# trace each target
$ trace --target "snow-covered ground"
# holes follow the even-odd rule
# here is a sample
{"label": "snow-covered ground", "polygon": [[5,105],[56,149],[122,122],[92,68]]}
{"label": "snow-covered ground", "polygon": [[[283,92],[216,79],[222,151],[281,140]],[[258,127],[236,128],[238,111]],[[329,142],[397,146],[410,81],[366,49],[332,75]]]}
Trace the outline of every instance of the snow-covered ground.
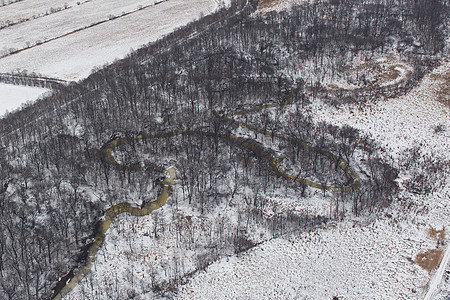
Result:
{"label": "snow-covered ground", "polygon": [[49,0],[44,2],[40,1],[30,1],[18,1],[13,4],[0,7],[0,11],[2,12],[0,16],[0,26],[5,25],[9,23],[16,23],[22,20],[30,19],[45,15],[56,9],[62,8],[67,6],[72,7],[77,5],[77,3],[83,4],[92,0]]}
{"label": "snow-covered ground", "polygon": [[[156,5],[154,4],[161,1],[149,0],[120,1],[116,0],[93,0],[63,1],[55,0],[47,1],[27,0],[0,7],[0,27],[14,22],[14,25],[0,29],[0,73],[28,72],[69,81],[82,79],[88,76],[94,68],[107,64],[124,57],[132,50],[157,39],[179,27],[199,18],[201,14],[208,14],[218,8],[219,2],[214,0],[168,0]],[[0,84],[0,116],[19,107],[26,102],[35,100],[49,90],[38,88]],[[25,49],[24,51],[10,56],[1,57],[11,49]],[[87,29],[82,28],[104,21],[106,22]],[[29,48],[29,47],[53,39],[53,41]],[[128,13],[132,13],[112,20],[109,19]]]}
{"label": "snow-covered ground", "polygon": [[34,45],[38,41],[43,42],[49,39],[63,35],[88,26],[97,22],[108,20],[114,16],[119,16],[122,14],[137,10],[141,7],[154,4],[155,0],[146,0],[126,2],[115,0],[109,1],[96,1],[86,2],[81,5],[75,5],[69,9],[54,13],[6,28],[0,31],[0,49],[7,49],[11,48],[18,49],[23,49],[30,45]]}
{"label": "snow-covered ground", "polygon": [[[422,269],[415,261],[417,255],[437,247],[437,241],[429,235],[429,228],[449,230],[450,222],[450,183],[444,180],[444,184],[429,194],[419,195],[408,192],[402,185],[410,178],[409,170],[403,170],[400,175],[400,197],[387,209],[378,211],[372,216],[350,217],[342,222],[302,233],[292,234],[269,240],[240,255],[224,256],[191,278],[187,284],[180,286],[176,299],[331,299],[336,296],[340,299],[423,299],[435,273]],[[193,228],[205,225],[189,206],[175,208],[171,204],[151,215],[141,218],[122,216],[112,225],[92,271],[66,299],[92,298],[99,299],[137,294],[135,299],[148,299],[154,297],[151,282],[154,278],[169,278],[174,276],[174,272],[187,273],[196,267],[195,253],[179,244],[179,238],[186,234],[193,234],[194,239],[200,236]],[[436,100],[436,93],[441,87],[442,82],[434,78],[447,72],[450,66],[447,60],[442,65],[423,78],[419,85],[406,95],[365,106],[345,107],[337,109],[320,102],[312,105],[308,112],[318,121],[325,121],[340,125],[346,124],[356,127],[380,143],[395,165],[399,164],[404,150],[419,146],[422,153],[448,162],[450,158],[449,148],[450,109]],[[327,203],[325,198],[319,201],[320,193],[313,195],[309,202],[304,200],[296,204],[292,198],[283,200],[281,195],[270,200],[278,209],[285,210],[311,209],[320,215],[327,215]],[[441,300],[447,296],[445,278],[438,278],[434,281],[442,292],[432,299]],[[158,243],[153,236],[155,228],[166,226],[164,243]],[[188,218],[190,225],[181,231],[174,228],[177,218]],[[219,207],[220,211],[231,219],[237,219],[236,211],[230,208]],[[173,194],[169,201],[175,202],[181,192],[175,184]],[[434,131],[437,125],[443,125],[444,131]],[[405,72],[398,71],[398,76],[402,77]],[[266,232],[258,232],[257,235],[265,236]],[[393,83],[401,79],[393,78]]]}
{"label": "snow-covered ground", "polygon": [[[335,296],[341,299],[422,299],[426,294],[430,280],[433,275],[422,269],[414,261],[417,254],[436,248],[436,242],[426,234],[430,228],[444,229],[448,232],[450,224],[450,182],[444,181],[446,185],[428,195],[416,195],[403,191],[400,197],[385,214],[369,222],[361,222],[357,219],[349,220],[331,227],[285,238],[279,238],[263,244],[238,257],[224,258],[208,267],[205,271],[198,274],[186,285],[182,287],[178,297],[182,299],[207,299],[213,297],[219,299],[288,299],[330,299]],[[450,158],[450,108],[436,101],[436,93],[441,87],[442,82],[434,80],[435,76],[448,72],[450,65],[447,60],[431,74],[427,75],[418,86],[406,95],[361,108],[355,107],[334,108],[318,103],[311,108],[310,113],[316,121],[325,121],[339,125],[347,124],[358,128],[364,133],[379,141],[397,163],[404,149],[419,146],[423,154],[428,154],[448,162]],[[434,127],[442,124],[446,130],[436,133]],[[441,280],[440,288],[445,289],[445,279]],[[435,299],[443,299],[449,295],[442,294]],[[408,178],[407,170],[400,176]],[[416,209],[404,209],[407,205]]]}
{"label": "snow-covered ground", "polygon": [[[153,4],[155,0],[117,1],[96,0],[84,3],[62,11],[6,28],[0,31],[1,49],[6,51],[10,48],[21,48],[34,44],[38,41],[42,42],[60,37],[51,41],[10,56],[0,58],[0,72],[6,73],[25,70],[54,78],[69,80],[77,80],[87,77],[94,67],[98,67],[124,57],[132,50],[157,39],[179,27],[184,25],[193,20],[210,13],[218,8],[218,2],[211,0],[168,0],[141,10],[137,8]],[[61,37],[60,36],[104,20],[108,21]],[[3,9],[11,8],[19,3],[0,8],[0,13],[3,17]],[[132,11],[136,12],[114,19],[108,20]],[[23,2],[40,2],[32,0]]]}
{"label": "snow-covered ground", "polygon": [[446,61],[431,74],[425,76],[420,85],[411,92],[404,96],[379,102],[375,104],[367,103],[362,105],[344,106],[340,109],[336,109],[317,101],[310,108],[310,114],[317,121],[325,121],[340,126],[346,124],[361,130],[375,140],[381,143],[384,149],[392,156],[396,158],[405,150],[419,145],[423,153],[442,158],[449,159],[449,153],[444,149],[450,149],[450,130],[435,132],[435,128],[440,125],[449,130],[450,124],[449,107],[437,101],[437,92],[441,89],[440,82],[435,80],[435,76],[445,74],[450,67],[450,63]]}
{"label": "snow-covered ground", "polygon": [[[421,216],[417,219],[407,219],[399,220],[401,216],[386,216],[368,224],[362,224],[354,220],[295,236],[275,239],[263,244],[240,256],[222,259],[198,274],[186,285],[181,288],[178,299],[331,299],[335,296],[345,299],[422,299],[430,276],[428,272],[420,268],[414,261],[415,256],[419,253],[435,247],[437,243],[426,235],[427,230],[432,224],[440,226],[447,225],[450,211],[447,207],[440,215],[440,219],[434,221],[432,216]],[[428,199],[435,202],[441,201],[441,208],[450,195],[447,190],[446,194]],[[397,213],[401,214],[401,207],[396,207]]]}
{"label": "snow-covered ground", "polygon": [[266,0],[267,4],[260,5],[259,9],[256,13],[264,13],[262,14],[272,11],[282,11],[296,5],[303,5],[317,1],[318,0],[273,0],[271,1],[267,1]]}
{"label": "snow-covered ground", "polygon": [[[450,273],[450,247],[448,243],[442,258],[442,261],[434,276],[429,285],[428,293],[426,295],[424,299],[425,300],[439,299],[444,298],[450,294],[450,279],[449,281]],[[447,270],[447,275],[446,273]]]}
{"label": "snow-covered ground", "polygon": [[[180,288],[177,299],[330,299],[335,296],[341,299],[422,299],[428,290],[428,285],[434,273],[429,273],[416,264],[414,260],[417,254],[436,247],[436,242],[426,234],[430,228],[445,229],[448,235],[450,208],[450,183],[445,181],[445,185],[427,195],[417,195],[402,191],[401,196],[390,208],[376,217],[353,218],[328,227],[270,240],[243,254],[220,259],[195,276],[185,285]],[[70,35],[0,60],[0,72],[10,72],[19,69],[68,80],[76,80],[86,77],[93,67],[103,65],[127,54],[130,50],[155,39],[196,18],[202,13],[206,14],[217,8],[216,2],[208,0],[169,0],[150,9],[137,12]],[[415,89],[404,96],[361,106],[347,106],[337,109],[316,101],[308,111],[315,121],[355,127],[381,144],[386,153],[391,156],[394,165],[398,165],[404,150],[418,146],[422,154],[450,161],[450,108],[434,100],[441,84],[428,74]],[[136,218],[123,215],[112,225],[91,274],[66,299],[83,299],[90,292],[91,299],[102,299],[119,295],[133,296],[134,291],[149,291],[153,287],[149,284],[151,276],[170,277],[173,269],[156,269],[151,262],[157,259],[163,261],[159,266],[167,265],[193,254],[180,252],[176,246],[176,235],[166,245],[157,244],[152,237],[152,229],[174,217],[167,206],[149,216]],[[16,30],[21,33],[13,40],[11,35],[0,36],[1,47],[21,47],[38,39],[42,41],[110,17],[96,12],[95,5],[102,5],[116,16],[152,1],[78,1],[48,1],[44,8],[39,1],[27,0],[0,8],[0,23],[45,13],[51,7],[73,6],[72,12],[79,8],[82,19],[64,11],[11,27],[6,32]],[[0,84],[0,115],[42,95],[45,89]],[[52,35],[43,34],[32,26],[33,22],[44,28],[70,17],[74,18],[51,29]],[[327,202],[311,198],[318,214],[326,214]],[[291,210],[297,208],[292,199],[286,202],[280,196],[272,201]],[[450,67],[450,62],[444,60],[443,65],[432,72],[436,75],[445,73]],[[396,67],[400,77],[384,85],[395,84],[408,72],[407,68]],[[197,262],[187,260],[186,265],[178,266],[183,270],[191,270]],[[117,286],[118,278],[126,278],[135,285]],[[406,169],[401,174],[400,187],[410,175]],[[437,285],[443,290],[450,289],[443,278]],[[290,3],[282,0],[276,9],[283,9]],[[152,295],[143,293],[134,299],[148,299]],[[183,216],[189,215],[189,208],[183,207]],[[199,225],[198,216],[193,215],[192,222]],[[443,291],[437,299],[445,299],[446,295]],[[170,200],[177,198],[177,187]],[[27,29],[34,33],[27,38]]]}
{"label": "snow-covered ground", "polygon": [[5,113],[10,112],[20,107],[24,103],[36,100],[50,90],[43,88],[20,86],[8,84],[4,84],[0,83],[0,117],[2,117]]}
{"label": "snow-covered ground", "polygon": [[[420,241],[408,241],[408,228],[397,227],[386,220],[365,226],[360,226],[347,223],[325,229],[321,229],[290,238],[281,238],[270,241],[240,256],[223,259],[207,268],[206,272],[201,272],[187,285],[183,287],[179,295],[180,299],[329,299],[336,296],[346,299],[412,299],[422,287],[424,279],[428,274],[408,260],[420,249]],[[390,236],[382,240],[381,236]]]}

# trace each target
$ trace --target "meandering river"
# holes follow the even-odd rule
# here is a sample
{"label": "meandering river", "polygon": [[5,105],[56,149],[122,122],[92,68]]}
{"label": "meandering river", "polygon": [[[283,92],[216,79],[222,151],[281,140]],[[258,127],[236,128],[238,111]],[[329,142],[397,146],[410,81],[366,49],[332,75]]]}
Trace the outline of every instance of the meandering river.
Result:
{"label": "meandering river", "polygon": [[[166,177],[162,183],[163,187],[160,195],[156,200],[147,204],[141,208],[135,207],[128,203],[120,203],[113,206],[106,210],[105,214],[96,233],[95,239],[88,249],[87,258],[84,265],[72,271],[58,282],[55,292],[54,300],[60,300],[74,289],[78,284],[90,271],[92,266],[96,259],[96,255],[105,240],[105,234],[116,217],[123,213],[128,213],[134,216],[145,216],[164,205],[171,194],[171,186],[175,185],[176,173],[174,166],[167,169],[159,166],[159,170],[166,173]],[[352,184],[345,186],[328,186],[289,174],[282,168],[279,160],[269,151],[260,144],[249,138],[240,137],[231,134],[217,136],[220,138],[225,139],[255,153],[260,157],[267,161],[273,170],[285,179],[305,184],[318,189],[333,191],[343,191],[350,192],[358,189],[361,184],[359,177],[356,171],[352,170],[344,160],[327,151],[310,146],[304,143],[299,143],[300,146],[309,151],[313,151],[330,159],[341,169],[353,178]],[[103,148],[104,160],[108,163],[119,169],[124,169],[132,171],[137,171],[145,169],[140,166],[127,166],[116,161],[113,154],[114,149],[119,146],[125,144],[138,140],[144,140],[165,138],[183,135],[199,134],[208,135],[209,133],[198,131],[173,131],[157,134],[141,134],[134,137],[121,137],[113,139],[106,143]],[[266,130],[235,120],[234,117],[256,112],[266,109],[275,108],[291,104],[293,100],[294,89],[290,88],[291,92],[284,103],[278,104],[268,104],[257,106],[251,109],[243,110],[239,111],[223,116],[224,120],[234,123],[239,127],[244,128],[268,136],[284,140],[289,140],[288,136]]]}

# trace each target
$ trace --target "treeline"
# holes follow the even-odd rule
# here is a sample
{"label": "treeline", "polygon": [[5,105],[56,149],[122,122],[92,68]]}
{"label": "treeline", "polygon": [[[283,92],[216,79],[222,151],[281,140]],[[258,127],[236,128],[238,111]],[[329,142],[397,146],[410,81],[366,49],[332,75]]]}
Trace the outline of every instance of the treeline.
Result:
{"label": "treeline", "polygon": [[[51,296],[54,283],[73,267],[82,263],[81,249],[88,244],[95,224],[107,207],[120,202],[144,202],[157,195],[159,173],[155,171],[156,167],[174,164],[180,175],[180,189],[176,199],[188,204],[205,216],[230,199],[244,197],[246,189],[253,191],[240,208],[240,225],[230,222],[225,234],[215,232],[197,242],[182,241],[193,249],[216,245],[217,252],[199,251],[199,269],[222,252],[243,251],[257,242],[249,234],[257,226],[267,229],[273,237],[297,229],[303,230],[329,219],[342,218],[350,204],[352,213],[368,212],[389,201],[396,189],[396,170],[378,156],[372,142],[363,139],[353,128],[339,128],[325,124],[314,124],[300,112],[319,96],[334,101],[361,101],[360,94],[351,91],[341,95],[326,91],[320,82],[333,79],[339,69],[355,61],[362,61],[393,52],[406,61],[414,61],[413,74],[407,82],[397,83],[398,90],[409,90],[445,46],[441,24],[448,15],[448,2],[435,0],[335,1],[298,6],[280,13],[255,14],[256,4],[240,0],[212,15],[204,17],[115,63],[99,70],[80,83],[73,83],[0,121],[0,299],[40,299]],[[352,193],[342,193],[331,196],[330,214],[326,217],[286,214],[267,216],[266,194],[284,192],[306,197],[313,192],[309,187],[283,179],[261,155],[230,139],[239,126],[224,116],[264,104],[283,104],[290,96],[293,100],[291,106],[279,107],[274,114],[264,110],[238,116],[239,121],[290,137],[284,141],[247,130],[248,141],[257,144],[255,148],[280,156],[285,167],[298,174],[328,185],[347,186],[353,179],[322,153],[329,150],[361,173],[362,187]],[[104,159],[103,145],[118,136],[132,137],[174,131],[190,132],[178,136],[132,142],[117,149],[115,153],[126,164],[144,164],[147,171],[133,172],[127,168],[117,169]],[[378,88],[377,94],[366,93],[364,99],[376,100],[380,94],[392,92],[395,87]],[[356,160],[355,151],[365,154],[365,160]],[[210,221],[211,228],[223,228]]]}
{"label": "treeline", "polygon": [[[7,20],[2,23],[0,23],[0,30],[6,28],[26,22],[40,18],[58,12],[62,11],[71,7],[66,3],[65,2],[64,7],[58,7],[54,8],[52,7],[48,10],[43,13],[26,18],[23,17],[19,19],[13,20]],[[0,58],[6,56],[10,53],[15,51],[18,49],[6,49],[0,54]],[[2,1],[0,1],[0,7],[21,1],[24,1],[22,0],[18,0],[16,1],[12,1],[9,3],[4,3],[2,6]]]}
{"label": "treeline", "polygon": [[22,0],[0,0],[0,7],[12,4],[17,2],[24,1]]}
{"label": "treeline", "polygon": [[0,73],[0,81],[1,83],[17,85],[21,85],[37,87],[46,88],[52,90],[59,90],[65,88],[65,82],[57,79],[42,77],[33,74],[27,75],[29,74],[14,74]]}

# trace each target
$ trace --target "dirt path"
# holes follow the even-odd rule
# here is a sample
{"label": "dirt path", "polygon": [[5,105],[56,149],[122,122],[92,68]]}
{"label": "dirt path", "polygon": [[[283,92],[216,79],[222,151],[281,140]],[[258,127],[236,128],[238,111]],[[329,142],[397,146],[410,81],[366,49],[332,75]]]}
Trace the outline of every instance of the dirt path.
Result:
{"label": "dirt path", "polygon": [[446,248],[442,259],[439,267],[433,277],[429,285],[429,288],[427,293],[424,298],[424,300],[430,300],[435,299],[435,297],[439,294],[440,290],[439,291],[439,286],[442,280],[447,266],[450,262],[450,244],[448,241],[446,247]]}

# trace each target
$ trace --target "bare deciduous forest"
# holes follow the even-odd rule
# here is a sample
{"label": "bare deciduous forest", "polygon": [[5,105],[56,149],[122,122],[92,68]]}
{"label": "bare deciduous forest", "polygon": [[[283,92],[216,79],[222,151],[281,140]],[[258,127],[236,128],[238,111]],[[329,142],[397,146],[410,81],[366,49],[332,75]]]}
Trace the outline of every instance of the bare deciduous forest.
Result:
{"label": "bare deciduous forest", "polygon": [[[202,215],[208,216],[232,199],[247,199],[240,204],[237,224],[223,217],[208,219],[210,231],[200,232],[194,241],[183,218],[172,224],[159,223],[153,232],[154,238],[163,240],[167,230],[184,232],[180,244],[196,251],[198,271],[221,255],[243,252],[262,241],[251,238],[248,232],[262,227],[273,237],[338,220],[347,214],[366,215],[388,206],[396,194],[397,169],[379,154],[375,143],[359,134],[356,129],[313,122],[301,112],[318,98],[325,99],[330,106],[378,101],[407,92],[435,65],[435,60],[444,50],[445,24],[449,15],[448,2],[440,0],[331,0],[293,7],[287,11],[256,14],[256,3],[240,1],[192,23],[110,65],[95,71],[85,80],[62,87],[58,84],[52,95],[0,119],[0,299],[47,299],[51,297],[60,278],[85,262],[87,249],[96,233],[96,225],[109,207],[122,202],[133,202],[142,205],[157,198],[161,188],[161,170],[172,165],[177,169],[177,202],[168,201],[169,207],[187,204]],[[267,215],[269,193],[295,194],[300,201],[317,189],[306,182],[319,183],[321,193],[331,199],[330,212],[327,217],[296,213]],[[355,61],[370,62],[375,57],[393,54],[412,65],[408,79],[391,85],[379,84],[363,71],[342,72]],[[162,293],[172,290],[191,273],[173,273],[171,280],[148,282],[151,288]],[[108,161],[105,146],[118,138],[128,141],[114,148],[115,165]],[[327,84],[338,79],[360,84],[358,89],[330,88]],[[417,181],[410,188],[422,193],[427,185]],[[361,183],[349,190],[356,179],[349,170],[355,170]],[[438,173],[441,166],[435,163],[429,173]],[[290,180],[286,173],[305,180]],[[273,167],[272,157],[276,157],[279,168]],[[433,180],[425,172],[422,181]],[[335,191],[327,191],[326,187],[336,187]]]}

